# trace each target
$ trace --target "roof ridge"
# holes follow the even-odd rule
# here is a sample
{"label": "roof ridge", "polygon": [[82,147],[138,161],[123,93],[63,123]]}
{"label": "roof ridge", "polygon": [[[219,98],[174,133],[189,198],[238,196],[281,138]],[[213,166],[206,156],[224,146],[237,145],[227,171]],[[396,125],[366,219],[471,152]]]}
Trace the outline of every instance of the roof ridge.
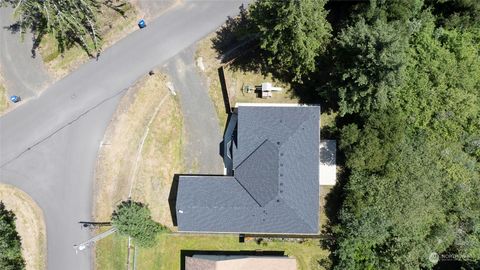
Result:
{"label": "roof ridge", "polygon": [[[261,148],[265,143],[270,142],[268,141],[270,140],[266,139],[256,147],[242,162],[235,167],[235,169],[239,168],[245,162],[255,153],[257,152],[257,150]],[[247,193],[260,207],[262,207],[261,203],[256,199],[255,198],[241,182],[235,176],[235,172],[233,176],[233,177],[237,182]]]}
{"label": "roof ridge", "polygon": [[285,140],[283,144],[286,144],[293,136],[294,135],[298,133],[299,132],[301,127],[308,121],[312,118],[316,117],[315,116],[314,114],[311,114],[307,116],[305,120],[301,122],[298,126],[299,127],[295,129],[295,131],[290,134],[289,135]]}
{"label": "roof ridge", "polygon": [[285,206],[291,210],[307,227],[317,232],[318,232],[319,228],[313,228],[310,223],[305,220],[299,215],[298,214],[296,210],[290,206],[286,199],[282,197],[283,201],[285,201]]}
{"label": "roof ridge", "polygon": [[252,151],[242,160],[243,161],[239,163],[235,168],[235,169],[239,167],[255,153],[258,149],[268,141],[270,140],[266,139],[261,143]]}

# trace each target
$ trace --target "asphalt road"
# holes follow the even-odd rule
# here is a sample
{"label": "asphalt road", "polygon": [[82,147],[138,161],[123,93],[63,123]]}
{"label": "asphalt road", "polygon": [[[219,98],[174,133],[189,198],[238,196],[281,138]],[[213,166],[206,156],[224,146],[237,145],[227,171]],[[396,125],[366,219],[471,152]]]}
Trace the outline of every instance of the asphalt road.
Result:
{"label": "asphalt road", "polygon": [[7,27],[14,23],[12,16],[13,8],[0,8],[0,70],[4,77],[8,94],[13,95],[18,95],[25,99],[37,96],[49,82],[50,78],[44,68],[43,63],[39,54],[34,58],[32,58],[31,50],[32,46],[32,36],[29,32],[24,35],[23,42],[20,42],[21,38],[19,33],[13,34]]}
{"label": "asphalt road", "polygon": [[222,140],[223,131],[220,130],[218,119],[213,103],[208,94],[208,87],[206,79],[195,65],[194,60],[195,46],[191,46],[176,56],[167,63],[166,69],[178,93],[184,119],[184,124],[187,131],[184,147],[186,171],[181,173],[220,174],[224,173],[223,161],[220,155],[220,148],[219,144]]}
{"label": "asphalt road", "polygon": [[98,149],[104,133],[118,102],[124,91],[140,77],[154,67],[165,63],[169,59],[215,29],[225,21],[226,17],[237,13],[240,1],[192,1],[177,6],[148,24],[147,28],[133,33],[104,52],[98,61],[90,61],[68,76],[54,84],[40,95],[0,118],[0,181],[20,187],[36,200],[44,212],[47,225],[48,269],[91,269],[91,254],[87,251],[76,255],[72,245],[90,238],[89,232],[81,229],[77,222],[89,219],[91,215],[92,181]]}

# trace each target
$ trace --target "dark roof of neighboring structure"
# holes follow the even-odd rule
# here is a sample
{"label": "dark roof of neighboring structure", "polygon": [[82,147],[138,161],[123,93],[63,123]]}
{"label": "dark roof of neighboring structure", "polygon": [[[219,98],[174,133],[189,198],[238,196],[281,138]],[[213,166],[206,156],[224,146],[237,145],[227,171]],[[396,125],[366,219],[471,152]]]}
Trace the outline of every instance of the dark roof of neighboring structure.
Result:
{"label": "dark roof of neighboring structure", "polygon": [[236,146],[233,156],[233,176],[180,176],[176,206],[179,231],[212,232],[261,233],[296,234],[318,234],[319,196],[319,138],[320,108],[316,106],[239,106],[237,112],[238,116]]}

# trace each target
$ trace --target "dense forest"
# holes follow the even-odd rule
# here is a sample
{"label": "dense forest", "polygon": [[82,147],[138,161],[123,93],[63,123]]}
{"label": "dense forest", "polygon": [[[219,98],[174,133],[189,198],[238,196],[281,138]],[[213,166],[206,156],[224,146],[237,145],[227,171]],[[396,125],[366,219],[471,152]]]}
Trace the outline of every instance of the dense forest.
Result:
{"label": "dense forest", "polygon": [[20,270],[25,269],[25,262],[22,256],[21,251],[21,246],[20,237],[16,231],[15,220],[15,216],[13,212],[6,209],[4,204],[0,200],[0,269],[5,270]]}
{"label": "dense forest", "polygon": [[332,236],[325,244],[332,251],[330,266],[334,269],[427,269],[435,268],[454,269],[480,269],[480,0],[379,0],[367,2],[351,1],[294,0],[290,1],[266,0],[257,2],[242,11],[238,18],[230,20],[220,32],[215,47],[224,54],[228,43],[244,44],[240,51],[246,51],[228,58],[236,68],[268,73],[283,81],[292,82],[295,92],[306,103],[320,103],[324,112],[337,114],[336,125],[321,131],[324,138],[336,138],[339,142],[339,164],[344,170],[328,202],[329,227],[322,233]]}

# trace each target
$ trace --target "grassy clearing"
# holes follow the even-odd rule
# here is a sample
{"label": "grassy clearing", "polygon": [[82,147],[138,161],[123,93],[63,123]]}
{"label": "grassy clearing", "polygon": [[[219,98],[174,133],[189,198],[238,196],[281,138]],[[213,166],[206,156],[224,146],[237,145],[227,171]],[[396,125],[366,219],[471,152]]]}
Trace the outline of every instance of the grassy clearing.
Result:
{"label": "grassy clearing", "polygon": [[[65,51],[62,56],[58,50],[57,42],[52,34],[46,34],[39,47],[39,51],[51,76],[56,79],[63,77],[90,58],[88,56],[83,49],[78,46],[74,46]],[[123,16],[117,12],[105,6],[102,6],[101,13],[98,19],[98,24],[100,27],[99,32],[103,38],[101,42],[102,49],[105,49],[128,34],[136,29],[136,9],[133,5],[126,3],[128,4],[124,7],[125,15]]]}
{"label": "grassy clearing", "polygon": [[[109,220],[111,213],[119,202],[128,198],[131,181],[134,181],[132,193],[132,198],[149,204],[155,219],[167,225],[166,219],[162,219],[164,208],[169,209],[167,200],[163,201],[159,198],[160,194],[168,193],[173,179],[173,173],[182,169],[181,147],[183,139],[183,121],[177,101],[169,92],[165,85],[166,77],[160,74],[156,74],[152,76],[147,76],[130,89],[122,100],[105,135],[96,170],[95,206],[94,213],[96,220]],[[150,124],[148,132],[138,163],[137,175],[133,176],[139,147],[152,117],[156,112],[156,116]],[[158,201],[163,205],[153,204]]]}
{"label": "grassy clearing", "polygon": [[[107,269],[125,269],[127,261],[127,248],[128,238],[118,234],[114,234],[96,243],[95,252],[95,267],[100,270]],[[99,233],[104,231],[102,229]]]}
{"label": "grassy clearing", "polygon": [[10,185],[0,184],[0,201],[3,201],[7,209],[12,210],[16,216],[16,225],[17,231],[21,237],[22,255],[26,262],[26,270],[41,270],[46,269],[46,229],[42,211],[29,195],[22,191]]}
{"label": "grassy clearing", "polygon": [[138,261],[138,269],[180,269],[181,259],[180,254],[181,250],[200,250],[205,251],[209,250],[218,251],[236,251],[247,250],[252,251],[256,250],[273,251],[285,251],[286,255],[295,257],[299,266],[298,270],[314,269],[318,268],[312,268],[316,259],[326,258],[327,254],[318,247],[318,240],[310,240],[302,244],[294,242],[282,242],[278,241],[272,242],[264,242],[259,245],[254,241],[248,241],[239,244],[238,237],[217,235],[210,236],[190,235],[161,235],[156,247],[146,250],[140,250]]}
{"label": "grassy clearing", "polygon": [[[240,243],[237,236],[215,235],[197,235],[175,234],[164,234],[159,236],[156,246],[148,249],[139,249],[137,260],[137,269],[155,269],[162,270],[181,269],[181,250],[222,251],[253,251],[257,250],[270,251],[284,251],[286,255],[297,258],[298,270],[316,270],[325,269],[317,262],[328,257],[328,252],[320,248],[319,244],[319,240],[307,240],[303,243],[280,241],[270,241],[259,244],[252,240],[244,243]],[[116,234],[109,242],[114,244],[100,243],[107,248],[111,248],[109,256],[114,259],[110,265],[103,265],[101,269],[120,269],[126,265],[126,258],[127,240]],[[123,258],[119,263],[118,258]],[[117,264],[113,264],[114,260]]]}
{"label": "grassy clearing", "polygon": [[[166,79],[162,74],[146,77],[137,83],[126,95],[122,100],[104,138],[104,145],[100,152],[96,173],[95,201],[94,218],[99,221],[107,221],[115,207],[119,202],[128,198],[131,183],[133,182],[132,199],[148,204],[154,219],[163,224],[173,228],[169,209],[168,198],[174,173],[183,170],[182,166],[183,120],[177,100],[169,92],[165,85]],[[126,258],[127,238],[117,235],[99,241],[96,248],[96,269],[120,269],[126,266]],[[146,136],[141,153],[137,162],[139,147],[145,134]]]}
{"label": "grassy clearing", "polygon": [[[295,97],[289,85],[277,81],[270,76],[265,76],[259,73],[236,71],[226,65],[224,71],[227,88],[232,101],[231,107],[238,103],[298,103],[298,98]],[[218,70],[221,65],[217,52],[213,47],[212,39],[217,35],[213,33],[198,43],[196,57],[201,57],[205,68],[205,74],[207,78],[209,87],[209,93],[215,106],[218,116],[221,128],[223,128],[227,120]],[[270,98],[264,99],[260,98],[256,92],[247,93],[243,91],[243,87],[248,85],[254,87],[264,82],[271,82],[275,86],[282,87],[283,91],[276,93]]]}

